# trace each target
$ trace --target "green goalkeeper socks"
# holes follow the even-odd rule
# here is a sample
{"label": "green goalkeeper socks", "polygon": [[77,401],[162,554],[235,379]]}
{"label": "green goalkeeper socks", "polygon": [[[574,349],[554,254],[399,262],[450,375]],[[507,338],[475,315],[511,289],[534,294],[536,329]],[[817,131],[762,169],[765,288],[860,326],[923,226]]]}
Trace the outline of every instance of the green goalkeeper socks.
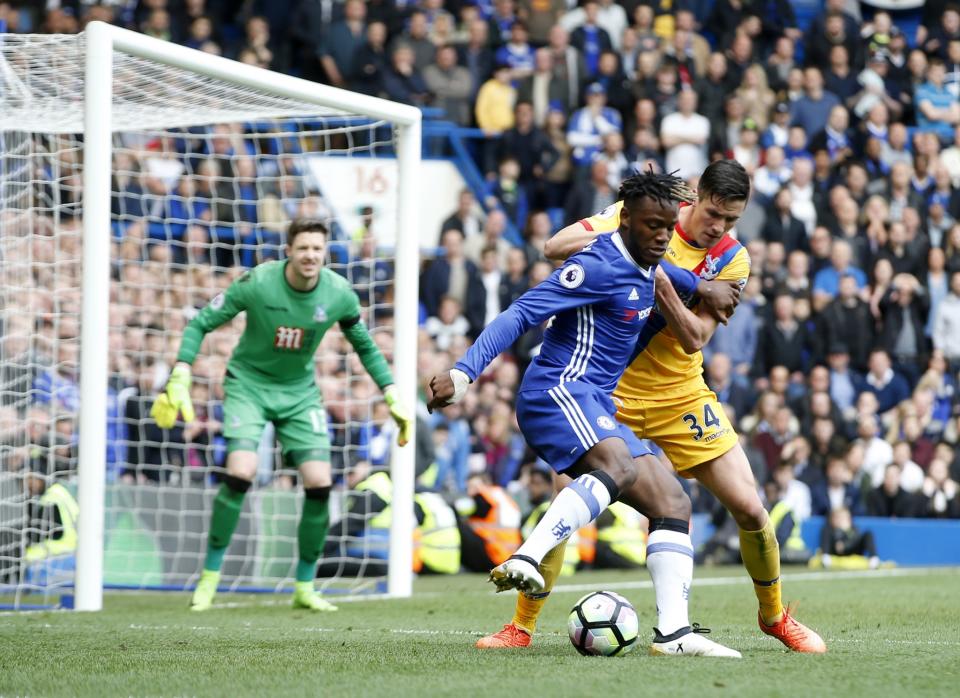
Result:
{"label": "green goalkeeper socks", "polygon": [[208,540],[208,546],[204,566],[204,570],[219,571],[222,565],[224,556],[238,522],[243,506],[243,502],[246,492],[252,483],[230,475],[225,475],[214,501]]}
{"label": "green goalkeeper socks", "polygon": [[330,487],[306,488],[303,509],[298,529],[299,560],[296,569],[296,582],[312,582],[316,573],[316,565],[325,544],[329,520],[329,501]]}

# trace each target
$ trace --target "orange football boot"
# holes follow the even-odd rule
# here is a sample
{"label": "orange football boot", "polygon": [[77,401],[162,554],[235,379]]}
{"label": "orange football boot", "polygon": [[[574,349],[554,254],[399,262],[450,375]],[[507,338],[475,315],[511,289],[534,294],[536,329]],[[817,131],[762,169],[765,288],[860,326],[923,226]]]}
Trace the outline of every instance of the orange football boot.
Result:
{"label": "orange football boot", "polygon": [[524,648],[531,644],[532,638],[530,634],[512,623],[504,625],[501,631],[495,633],[479,639],[476,643],[476,647],[480,649],[501,649]]}
{"label": "orange football boot", "polygon": [[805,653],[825,653],[827,649],[825,642],[817,633],[791,617],[789,608],[784,608],[783,615],[780,621],[771,626],[767,626],[758,612],[758,622],[761,630],[765,633],[778,639],[787,647],[793,651]]}

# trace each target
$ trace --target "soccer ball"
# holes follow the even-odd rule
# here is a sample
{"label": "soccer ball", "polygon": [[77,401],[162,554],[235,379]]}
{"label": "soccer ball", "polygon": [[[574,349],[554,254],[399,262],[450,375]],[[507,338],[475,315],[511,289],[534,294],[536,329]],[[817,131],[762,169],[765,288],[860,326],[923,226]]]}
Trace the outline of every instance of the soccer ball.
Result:
{"label": "soccer ball", "polygon": [[612,656],[626,653],[634,646],[638,637],[639,623],[635,609],[627,599],[617,593],[608,591],[597,591],[582,597],[573,608],[568,619],[568,631],[571,642],[581,655]]}

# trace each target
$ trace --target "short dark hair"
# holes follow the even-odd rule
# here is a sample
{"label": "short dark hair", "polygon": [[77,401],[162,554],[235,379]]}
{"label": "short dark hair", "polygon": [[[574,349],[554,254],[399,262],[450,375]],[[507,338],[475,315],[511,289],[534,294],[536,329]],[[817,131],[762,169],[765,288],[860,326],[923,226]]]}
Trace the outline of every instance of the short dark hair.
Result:
{"label": "short dark hair", "polygon": [[670,205],[675,202],[682,202],[691,203],[694,199],[693,193],[681,178],[671,174],[656,173],[651,170],[631,176],[623,181],[618,192],[618,199],[626,203],[645,197],[658,201],[662,204]]}
{"label": "short dark hair", "polygon": [[318,232],[328,236],[328,230],[327,226],[322,220],[313,218],[297,218],[290,222],[287,233],[287,244],[292,246],[298,234],[305,233],[313,233]]}
{"label": "short dark hair", "polygon": [[751,188],[749,176],[743,166],[735,160],[729,159],[723,159],[711,163],[704,171],[699,180],[698,189],[699,200],[709,199],[715,202],[745,201],[750,197]]}

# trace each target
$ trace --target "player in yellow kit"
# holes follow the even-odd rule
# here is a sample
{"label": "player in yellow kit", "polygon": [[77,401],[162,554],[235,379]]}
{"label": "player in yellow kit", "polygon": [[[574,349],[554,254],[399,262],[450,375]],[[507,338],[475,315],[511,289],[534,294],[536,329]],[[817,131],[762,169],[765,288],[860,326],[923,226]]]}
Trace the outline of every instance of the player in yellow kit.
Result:
{"label": "player in yellow kit", "polygon": [[[762,631],[781,640],[791,650],[820,654],[827,649],[819,635],[794,619],[782,603],[778,543],[744,451],[715,394],[706,385],[702,376],[702,350],[717,328],[718,320],[691,299],[680,299],[667,283],[656,284],[658,307],[640,337],[636,357],[619,382],[613,398],[618,407],[618,418],[639,436],[654,441],[681,475],[699,480],[727,508],[739,526],[742,561],[752,579],[759,604],[758,622]],[[711,163],[700,178],[697,201],[682,209],[665,258],[708,279],[731,280],[745,285],[750,273],[750,260],[745,248],[728,234],[745,209],[750,190],[749,176],[733,159]],[[541,609],[562,565],[564,545],[560,545],[544,558],[540,569],[547,585],[536,598],[519,595],[514,620],[501,631],[478,640],[479,648],[527,647]],[[622,204],[618,202],[600,213],[565,228],[548,242],[546,254],[555,259],[565,259],[597,236],[617,229]],[[675,312],[679,303],[692,308],[695,314]]]}

